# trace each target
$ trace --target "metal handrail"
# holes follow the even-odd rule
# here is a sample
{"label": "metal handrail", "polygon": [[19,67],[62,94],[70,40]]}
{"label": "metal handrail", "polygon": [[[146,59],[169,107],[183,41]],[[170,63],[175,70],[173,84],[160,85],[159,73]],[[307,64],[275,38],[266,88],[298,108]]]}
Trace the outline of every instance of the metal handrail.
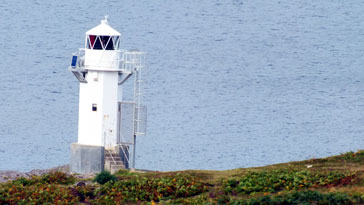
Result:
{"label": "metal handrail", "polygon": [[[121,148],[124,154],[126,161],[127,159],[128,164],[130,164],[129,157],[129,155],[127,155],[123,148],[124,147]],[[130,155],[130,151],[128,146],[124,146],[127,148],[127,151]],[[120,144],[119,142],[118,146],[122,146],[121,142]]]}
{"label": "metal handrail", "polygon": [[127,147],[127,148],[128,156],[124,150],[125,149],[121,146],[123,145],[131,145],[135,146],[131,143],[120,143],[123,141],[125,142],[126,140],[121,136],[121,132],[119,132],[118,135],[119,139],[119,143],[116,145],[120,146],[128,163],[129,164],[130,164],[129,155],[130,155],[130,151],[128,146],[124,146]]}
{"label": "metal handrail", "polygon": [[[116,64],[118,65],[116,70],[133,72],[134,67],[142,67],[142,58],[141,56],[145,53],[143,52],[133,50],[127,51],[129,50],[116,50],[113,52],[116,52],[120,54],[116,57],[118,58],[114,60],[101,61],[100,63],[110,62],[115,65]],[[79,62],[83,61],[76,67],[82,68],[88,70],[87,66],[84,61],[85,53],[86,49],[84,48],[79,48],[79,50],[77,54],[78,58]],[[99,66],[105,68],[106,65],[102,64],[102,66]],[[94,66],[92,67],[96,67],[98,66]]]}
{"label": "metal handrail", "polygon": [[[113,163],[117,163],[116,162],[111,152],[109,150],[109,155],[110,155]],[[111,163],[109,169],[111,170]]]}

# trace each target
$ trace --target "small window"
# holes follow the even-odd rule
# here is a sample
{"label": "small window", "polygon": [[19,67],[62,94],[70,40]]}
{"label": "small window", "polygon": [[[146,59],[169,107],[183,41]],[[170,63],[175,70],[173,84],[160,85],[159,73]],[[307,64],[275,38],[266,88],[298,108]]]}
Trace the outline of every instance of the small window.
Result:
{"label": "small window", "polygon": [[92,104],[92,111],[97,111],[97,104]]}

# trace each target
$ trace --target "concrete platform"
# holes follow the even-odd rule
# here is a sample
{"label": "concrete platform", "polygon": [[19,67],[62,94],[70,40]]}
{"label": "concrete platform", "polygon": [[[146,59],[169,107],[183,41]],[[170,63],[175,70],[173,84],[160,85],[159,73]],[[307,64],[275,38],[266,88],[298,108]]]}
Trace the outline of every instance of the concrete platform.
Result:
{"label": "concrete platform", "polygon": [[85,145],[77,143],[73,143],[72,145],[71,143],[71,151],[70,168],[70,172],[74,173],[85,174],[94,173],[98,173],[104,170],[104,146],[97,146]]}

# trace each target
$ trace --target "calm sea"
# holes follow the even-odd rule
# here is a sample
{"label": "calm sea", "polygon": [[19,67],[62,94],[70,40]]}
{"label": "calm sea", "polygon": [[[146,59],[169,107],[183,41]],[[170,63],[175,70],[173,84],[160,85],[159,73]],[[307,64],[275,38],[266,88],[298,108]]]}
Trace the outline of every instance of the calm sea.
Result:
{"label": "calm sea", "polygon": [[145,87],[145,103],[148,107],[148,136],[138,138],[137,151],[137,168],[157,170],[206,169],[227,169],[265,165],[275,163],[321,157],[364,148],[364,2],[351,0],[225,0],[202,0],[106,1],[92,0],[88,1],[2,0],[0,7],[0,170],[29,170],[37,168],[47,168],[68,163],[70,143],[77,141],[78,102],[79,83],[67,69],[72,53],[83,47],[85,32],[100,23],[105,14],[109,15],[109,24],[122,33],[122,49],[138,48],[147,52],[147,69],[144,73]]}

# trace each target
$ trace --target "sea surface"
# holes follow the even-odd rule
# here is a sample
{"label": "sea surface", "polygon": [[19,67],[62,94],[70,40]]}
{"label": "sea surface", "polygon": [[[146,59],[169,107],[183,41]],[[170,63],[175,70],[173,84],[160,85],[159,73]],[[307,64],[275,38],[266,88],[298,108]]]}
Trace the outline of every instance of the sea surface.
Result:
{"label": "sea surface", "polygon": [[138,138],[136,168],[155,170],[212,169],[220,170],[255,166],[329,156],[353,150],[364,149],[364,1],[352,0],[198,0],[161,0],[91,1],[1,0],[0,8],[0,170],[27,170],[48,168],[68,163],[70,144],[77,141],[78,103],[79,82],[67,69],[70,63],[72,53],[84,46],[85,32],[98,25],[105,15],[109,15],[109,24],[122,34],[122,49],[137,48],[147,52],[147,62],[144,74],[144,102],[148,107],[148,135]]}

